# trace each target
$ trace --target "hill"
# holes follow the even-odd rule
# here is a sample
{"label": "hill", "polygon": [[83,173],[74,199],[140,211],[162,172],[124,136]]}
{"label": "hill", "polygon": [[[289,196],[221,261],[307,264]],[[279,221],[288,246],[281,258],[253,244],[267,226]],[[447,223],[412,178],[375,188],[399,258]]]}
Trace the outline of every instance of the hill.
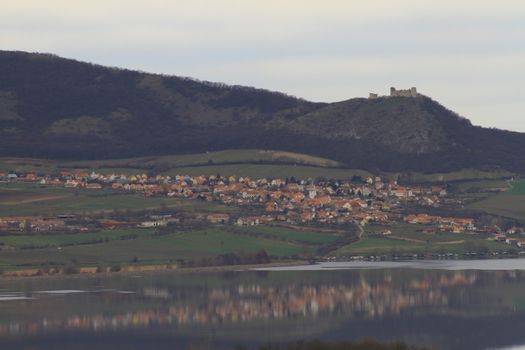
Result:
{"label": "hill", "polygon": [[20,52],[0,51],[0,156],[80,160],[193,153],[234,149],[273,149],[302,153],[335,160],[349,167],[388,171],[447,171],[469,168],[488,170],[506,170],[525,173],[525,158],[521,153],[525,146],[525,134],[478,127],[426,96],[408,97],[357,98],[335,103],[314,103],[280,93],[260,89],[198,81],[192,79],[104,67],[49,55]]}

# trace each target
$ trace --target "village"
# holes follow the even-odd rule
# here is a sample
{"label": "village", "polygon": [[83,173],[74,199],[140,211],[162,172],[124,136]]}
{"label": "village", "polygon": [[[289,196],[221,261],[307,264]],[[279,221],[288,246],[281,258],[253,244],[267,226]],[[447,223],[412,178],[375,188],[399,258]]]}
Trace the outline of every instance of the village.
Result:
{"label": "village", "polygon": [[[82,171],[63,171],[58,174],[46,175],[31,173],[0,173],[0,183],[27,183],[42,186],[54,186],[86,191],[103,189],[136,193],[148,197],[166,197],[219,203],[244,209],[238,216],[225,213],[207,213],[194,218],[212,224],[232,224],[240,226],[275,225],[313,225],[319,227],[334,227],[355,224],[362,227],[372,224],[384,227],[397,223],[404,223],[421,226],[424,233],[449,232],[454,233],[489,234],[493,240],[525,249],[525,241],[518,237],[524,230],[518,226],[505,230],[497,226],[478,225],[473,218],[440,216],[421,213],[407,213],[407,208],[438,208],[448,199],[445,186],[423,186],[411,187],[399,185],[396,181],[383,179],[379,177],[355,177],[349,180],[317,179],[299,180],[294,178],[278,179],[252,179],[244,177],[214,175],[210,176],[198,176],[178,175],[173,177],[160,175],[152,176],[145,175],[105,174]],[[14,216],[0,217],[0,231],[41,233],[50,232],[86,232],[98,228],[108,229],[134,227],[145,228],[159,228],[180,224],[182,217],[173,214],[151,215],[130,220],[98,219],[87,224],[72,213],[52,216]],[[386,229],[376,234],[387,237],[393,233]]]}

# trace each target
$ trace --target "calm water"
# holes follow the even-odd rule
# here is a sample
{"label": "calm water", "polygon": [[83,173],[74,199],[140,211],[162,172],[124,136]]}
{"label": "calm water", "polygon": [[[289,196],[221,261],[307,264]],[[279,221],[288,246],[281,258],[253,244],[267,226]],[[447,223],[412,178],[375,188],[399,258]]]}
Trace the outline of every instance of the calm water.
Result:
{"label": "calm water", "polygon": [[76,277],[64,279],[34,279],[0,281],[0,349],[206,349],[230,349],[238,345],[251,345],[291,341],[299,339],[352,340],[368,337],[384,340],[403,340],[409,343],[439,349],[483,349],[520,348],[525,342],[525,260],[497,261],[378,263],[336,263],[282,270],[217,273],[166,273],[104,277]]}

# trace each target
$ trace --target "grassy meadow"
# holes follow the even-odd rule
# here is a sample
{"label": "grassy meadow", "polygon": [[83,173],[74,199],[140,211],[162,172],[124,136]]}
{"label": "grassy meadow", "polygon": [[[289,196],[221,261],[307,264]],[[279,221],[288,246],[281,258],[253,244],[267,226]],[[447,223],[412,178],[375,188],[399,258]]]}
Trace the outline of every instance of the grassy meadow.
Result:
{"label": "grassy meadow", "polygon": [[31,267],[62,266],[73,263],[82,266],[128,264],[133,261],[144,264],[157,263],[172,263],[181,260],[196,261],[200,259],[211,258],[227,253],[255,253],[262,249],[272,256],[278,258],[309,255],[314,253],[316,248],[337,238],[335,234],[320,234],[313,231],[296,231],[289,229],[267,227],[263,228],[247,228],[224,226],[186,232],[174,232],[157,235],[150,229],[109,230],[93,233],[87,233],[56,235],[22,235],[0,236],[0,242],[12,246],[15,250],[0,251],[0,268],[7,269],[26,268]]}
{"label": "grassy meadow", "polygon": [[0,244],[9,246],[18,249],[33,249],[74,245],[91,244],[98,242],[109,242],[109,241],[125,239],[129,237],[145,237],[152,236],[155,230],[149,229],[127,229],[105,230],[94,232],[63,234],[19,234],[4,236],[0,236]]}
{"label": "grassy meadow", "polygon": [[304,243],[314,245],[319,245],[331,243],[339,238],[341,234],[315,231],[315,229],[304,230],[300,230],[283,227],[271,226],[255,226],[251,227],[234,228],[235,232],[254,235],[259,235],[267,238],[281,240],[291,241]]}
{"label": "grassy meadow", "polygon": [[464,181],[462,181],[451,185],[455,192],[465,193],[470,192],[470,193],[506,191],[510,189],[508,181],[503,179],[495,179],[491,180]]}
{"label": "grassy meadow", "polygon": [[[70,171],[75,169],[92,170],[105,174],[112,173],[135,174],[151,171],[172,175],[214,175],[218,173],[226,175],[248,176],[253,178],[268,177],[281,177],[312,178],[321,177],[346,179],[354,175],[367,176],[373,175],[366,170],[354,169],[349,169],[342,163],[329,159],[292,152],[254,149],[239,149],[194,154],[172,155],[100,160],[74,161],[68,161],[22,158],[0,158],[0,172],[16,171],[25,172],[48,173],[60,171]],[[511,177],[512,173],[504,171],[482,171],[474,169],[464,169],[446,173],[434,173],[412,172],[407,174],[397,173],[381,173],[384,177],[394,179],[401,176],[414,183],[443,182],[469,180],[495,180]]]}
{"label": "grassy meadow", "polygon": [[294,177],[300,179],[314,178],[321,177],[343,179],[348,179],[355,175],[362,176],[369,176],[372,174],[362,170],[350,169],[328,168],[310,166],[296,165],[256,164],[227,164],[223,165],[215,165],[176,167],[162,174],[173,176],[180,174],[197,176],[202,175],[207,176],[219,174],[223,175],[246,176],[253,178],[264,178],[262,177],[279,178]]}
{"label": "grassy meadow", "polygon": [[471,209],[475,209],[485,211],[489,213],[520,220],[525,222],[525,180],[511,182],[509,191],[488,197],[473,203],[469,206]]}
{"label": "grassy meadow", "polygon": [[230,212],[237,210],[233,207],[226,206],[218,203],[166,197],[145,197],[140,194],[104,189],[71,189],[59,187],[46,187],[33,184],[17,183],[0,183],[0,216],[35,215],[45,215],[75,213],[88,213],[118,210],[139,210],[160,208],[162,206],[189,211],[216,212]]}
{"label": "grassy meadow", "polygon": [[511,177],[515,174],[507,171],[485,171],[474,169],[463,169],[444,173],[435,173],[413,172],[406,174],[391,174],[394,175],[404,175],[409,182],[416,183],[443,182],[474,180],[494,180]]}
{"label": "grassy meadow", "polygon": [[77,169],[85,169],[96,170],[100,172],[139,173],[157,167],[170,168],[180,168],[204,165],[237,164],[241,163],[250,164],[258,163],[287,164],[302,166],[333,168],[345,167],[342,163],[324,158],[291,152],[253,149],[245,149],[241,150],[228,150],[213,152],[193,154],[173,155],[117,159],[79,161],[67,161],[21,158],[0,158],[0,172],[15,171],[48,173],[55,171]]}
{"label": "grassy meadow", "polygon": [[[349,255],[379,255],[396,253],[400,254],[427,253],[453,253],[462,254],[468,252],[475,252],[486,249],[496,252],[501,251],[507,251],[509,246],[503,243],[488,240],[486,235],[459,233],[442,232],[430,233],[423,232],[421,231],[429,226],[405,224],[396,224],[388,227],[376,225],[372,225],[365,227],[365,233],[360,241],[343,247],[337,250],[336,255],[342,256]],[[390,228],[392,236],[382,237],[373,234]]]}

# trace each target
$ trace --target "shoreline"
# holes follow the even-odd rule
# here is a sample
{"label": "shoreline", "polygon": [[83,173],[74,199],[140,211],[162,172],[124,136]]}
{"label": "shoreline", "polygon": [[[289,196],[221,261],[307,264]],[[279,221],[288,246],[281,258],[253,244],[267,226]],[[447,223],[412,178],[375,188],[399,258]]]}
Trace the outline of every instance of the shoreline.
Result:
{"label": "shoreline", "polygon": [[[514,270],[525,271],[525,258],[519,257],[506,257],[502,258],[449,259],[420,259],[386,260],[357,260],[335,261],[317,261],[313,263],[303,260],[298,260],[283,262],[272,262],[265,264],[231,265],[192,267],[179,267],[170,264],[131,266],[123,266],[120,271],[111,271],[95,272],[96,268],[89,267],[79,268],[80,272],[76,273],[35,274],[35,269],[5,271],[0,277],[0,281],[8,281],[30,279],[70,278],[124,276],[140,274],[171,273],[209,273],[259,271],[319,271],[342,270],[396,269],[401,268],[455,271],[462,270],[479,270],[483,271],[502,270]],[[504,264],[516,262],[519,267],[508,266],[500,267]],[[488,265],[488,268],[481,268],[475,264]]]}
{"label": "shoreline", "polygon": [[423,270],[448,271],[525,271],[525,259],[513,258],[506,258],[504,259],[453,259],[431,260],[419,260],[415,259],[411,260],[383,261],[356,261],[322,262],[312,265],[272,267],[265,267],[255,268],[256,271],[324,271],[347,270],[379,270],[400,269]]}
{"label": "shoreline", "polygon": [[174,264],[147,265],[131,266],[123,266],[120,271],[111,271],[107,270],[102,272],[96,272],[97,267],[80,267],[78,273],[67,273],[59,272],[50,274],[48,273],[37,274],[38,269],[31,269],[13,270],[5,271],[0,277],[0,281],[28,279],[53,278],[99,277],[106,276],[121,276],[130,275],[138,273],[148,273],[146,274],[167,272],[190,273],[224,272],[231,271],[257,271],[257,268],[265,268],[288,267],[309,265],[309,261],[296,260],[287,262],[273,262],[265,264],[231,265],[214,266],[192,267],[178,267]]}

